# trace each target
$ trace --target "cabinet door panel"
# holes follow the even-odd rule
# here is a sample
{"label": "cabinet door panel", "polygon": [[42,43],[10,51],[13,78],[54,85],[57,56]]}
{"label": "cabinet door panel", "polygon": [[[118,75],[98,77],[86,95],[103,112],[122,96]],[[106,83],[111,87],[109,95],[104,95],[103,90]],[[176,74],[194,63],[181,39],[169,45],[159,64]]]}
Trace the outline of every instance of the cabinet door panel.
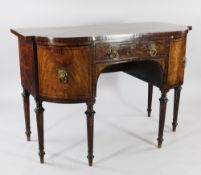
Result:
{"label": "cabinet door panel", "polygon": [[91,70],[91,55],[90,48],[85,46],[81,47],[56,47],[38,46],[37,51],[38,49],[38,66],[39,86],[39,90],[40,96],[44,97],[60,99],[67,99],[84,98],[90,96],[91,84],[91,80],[90,76]]}

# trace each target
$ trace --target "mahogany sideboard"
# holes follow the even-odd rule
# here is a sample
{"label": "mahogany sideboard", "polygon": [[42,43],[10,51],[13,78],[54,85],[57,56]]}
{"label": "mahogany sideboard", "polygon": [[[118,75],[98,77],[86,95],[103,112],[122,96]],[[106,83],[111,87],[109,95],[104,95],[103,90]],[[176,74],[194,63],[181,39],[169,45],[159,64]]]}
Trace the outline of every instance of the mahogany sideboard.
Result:
{"label": "mahogany sideboard", "polygon": [[171,89],[175,89],[174,101],[173,124],[173,131],[176,131],[181,85],[183,84],[185,63],[186,59],[185,55],[187,34],[191,27],[162,23],[128,23],[126,24],[100,25],[92,26],[63,27],[59,28],[41,28],[19,29],[11,29],[11,32],[18,37],[19,45],[19,54],[21,78],[21,82],[23,89],[22,97],[23,96],[26,131],[27,140],[29,141],[31,132],[30,127],[30,120],[29,97],[30,93],[35,98],[36,104],[35,110],[36,114],[38,134],[40,163],[44,163],[44,139],[43,116],[44,109],[41,102],[72,103],[87,103],[87,109],[85,113],[87,117],[88,156],[89,165],[92,166],[93,157],[93,144],[94,116],[95,112],[93,107],[95,103],[97,85],[97,81],[100,74],[106,72],[110,72],[121,71],[138,78],[148,83],[148,117],[151,113],[151,107],[153,86],[158,87],[161,91],[159,115],[158,147],[162,147],[164,125],[165,121],[167,98],[167,92]]}

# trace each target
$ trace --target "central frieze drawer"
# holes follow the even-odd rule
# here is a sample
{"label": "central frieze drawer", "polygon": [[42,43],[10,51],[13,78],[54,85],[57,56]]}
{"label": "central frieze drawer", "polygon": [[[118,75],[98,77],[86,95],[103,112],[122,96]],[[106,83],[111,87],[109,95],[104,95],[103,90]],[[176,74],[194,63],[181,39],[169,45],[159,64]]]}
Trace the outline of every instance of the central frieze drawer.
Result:
{"label": "central frieze drawer", "polygon": [[97,43],[96,46],[96,59],[99,60],[107,60],[111,59],[113,60],[130,58],[139,57],[145,57],[156,58],[163,55],[167,54],[169,46],[168,41],[164,40],[158,40],[156,41],[144,41],[129,43]]}

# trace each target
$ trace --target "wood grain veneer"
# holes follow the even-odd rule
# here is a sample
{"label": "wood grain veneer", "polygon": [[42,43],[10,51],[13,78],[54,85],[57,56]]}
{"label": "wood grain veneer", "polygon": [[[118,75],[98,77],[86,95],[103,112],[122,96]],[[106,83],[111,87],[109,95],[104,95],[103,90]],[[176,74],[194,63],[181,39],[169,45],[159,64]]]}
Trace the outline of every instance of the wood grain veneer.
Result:
{"label": "wood grain veneer", "polygon": [[[161,148],[163,140],[163,132],[165,123],[166,111],[166,105],[168,101],[167,95],[169,90],[174,89],[175,93],[174,98],[173,131],[176,131],[178,116],[180,93],[184,78],[184,72],[186,56],[186,41],[188,31],[192,29],[190,26],[184,26],[162,23],[134,23],[132,24],[120,24],[70,27],[15,29],[11,29],[11,32],[17,36],[19,41],[19,50],[21,78],[23,89],[23,96],[25,119],[27,140],[29,141],[31,132],[30,127],[29,93],[35,98],[36,104],[35,112],[36,112],[38,134],[40,162],[44,164],[44,124],[43,117],[44,109],[42,104],[44,101],[60,103],[86,103],[87,107],[86,114],[87,118],[88,156],[89,165],[92,166],[94,157],[93,152],[94,116],[95,112],[94,107],[97,92],[97,82],[100,74],[103,73],[121,71],[148,83],[148,105],[147,110],[149,118],[151,116],[152,106],[152,95],[154,86],[158,87],[161,91],[159,116],[158,147]],[[132,95],[138,92],[131,92]]]}

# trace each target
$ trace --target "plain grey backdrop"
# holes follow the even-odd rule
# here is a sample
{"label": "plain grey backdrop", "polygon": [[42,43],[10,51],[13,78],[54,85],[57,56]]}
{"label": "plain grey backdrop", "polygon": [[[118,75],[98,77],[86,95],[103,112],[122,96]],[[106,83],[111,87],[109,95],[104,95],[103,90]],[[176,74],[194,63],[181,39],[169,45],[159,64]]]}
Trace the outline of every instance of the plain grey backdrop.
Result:
{"label": "plain grey backdrop", "polygon": [[[6,1],[0,0],[0,125],[0,174],[9,175],[14,174],[18,175],[37,174],[111,174],[141,174],[168,175],[180,174],[187,175],[191,174],[200,175],[201,171],[201,80],[201,13],[199,0],[171,0],[167,1],[155,0],[149,1],[143,0],[30,0]],[[61,26],[68,26],[134,22],[144,22],[147,21],[165,22],[186,25],[192,25],[193,29],[188,35],[187,50],[187,66],[185,72],[185,82],[182,90],[179,117],[179,125],[176,133],[171,133],[171,128],[173,104],[173,94],[171,90],[168,95],[169,100],[168,104],[163,147],[160,151],[156,147],[156,141],[158,129],[158,116],[159,108],[158,99],[160,95],[158,89],[154,87],[153,106],[152,118],[146,118],[147,84],[122,73],[114,73],[101,75],[98,84],[97,102],[95,106],[96,113],[95,117],[94,166],[89,169],[87,162],[86,122],[84,112],[86,108],[85,104],[64,105],[44,103],[45,110],[45,140],[46,162],[43,166],[39,162],[35,115],[33,111],[35,104],[31,97],[31,112],[32,140],[29,144],[25,141],[23,111],[21,97],[20,75],[18,59],[18,47],[17,38],[9,32],[9,28]]]}

